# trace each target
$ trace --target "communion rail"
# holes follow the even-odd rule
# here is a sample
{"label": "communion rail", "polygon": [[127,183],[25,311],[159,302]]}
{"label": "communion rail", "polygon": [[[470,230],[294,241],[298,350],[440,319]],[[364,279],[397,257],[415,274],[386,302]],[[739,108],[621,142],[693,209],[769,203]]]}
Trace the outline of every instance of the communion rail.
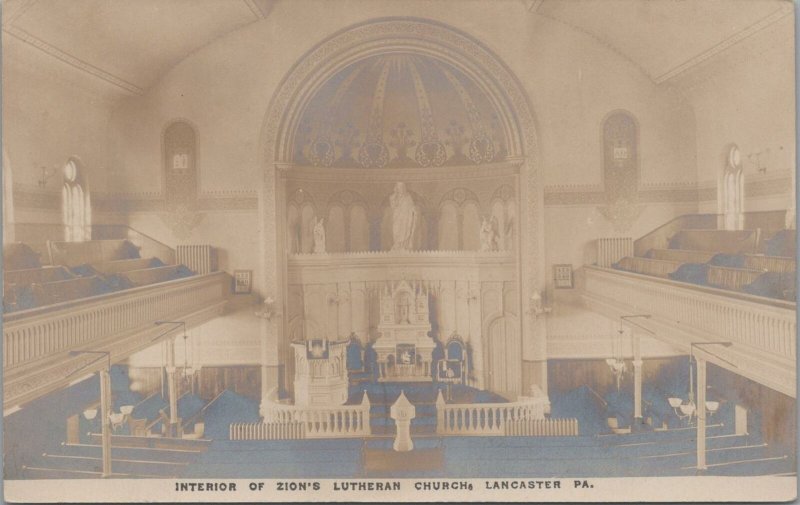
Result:
{"label": "communion rail", "polygon": [[[551,420],[544,418],[545,414],[549,409],[549,402],[545,396],[521,397],[520,401],[507,403],[450,404],[446,404],[440,392],[436,403],[437,417],[437,434],[448,435],[487,436],[509,436],[508,429],[510,423],[537,420],[549,424]],[[554,431],[549,426],[545,431]]]}
{"label": "communion rail", "polygon": [[528,419],[508,420],[506,426],[506,436],[579,436],[579,427],[578,420],[573,418],[564,418],[554,419]]}
{"label": "communion rail", "polygon": [[[275,424],[288,426],[299,425],[301,430],[301,438],[313,439],[318,438],[330,438],[363,437],[371,435],[370,420],[370,403],[366,392],[360,405],[345,405],[322,408],[318,407],[302,407],[281,403],[276,400],[276,388],[268,394],[262,423],[254,423],[268,426],[260,429],[249,428],[250,436],[257,436],[260,432],[264,436],[281,435],[283,428],[274,428]],[[233,438],[243,436],[241,424],[230,424],[230,440],[270,440],[279,438]]]}
{"label": "communion rail", "polygon": [[297,422],[282,423],[278,422],[258,422],[254,423],[231,423],[229,426],[229,440],[286,440],[305,439],[304,424]]}

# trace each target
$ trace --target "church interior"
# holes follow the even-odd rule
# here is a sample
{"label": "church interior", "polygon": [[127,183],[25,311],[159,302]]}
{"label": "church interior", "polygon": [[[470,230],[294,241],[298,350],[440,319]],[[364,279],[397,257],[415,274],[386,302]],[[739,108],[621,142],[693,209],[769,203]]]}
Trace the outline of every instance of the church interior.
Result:
{"label": "church interior", "polygon": [[583,477],[796,475],[796,300],[794,7],[792,2],[708,0],[400,0],[6,0],[3,7],[3,454],[5,479],[379,477]]}

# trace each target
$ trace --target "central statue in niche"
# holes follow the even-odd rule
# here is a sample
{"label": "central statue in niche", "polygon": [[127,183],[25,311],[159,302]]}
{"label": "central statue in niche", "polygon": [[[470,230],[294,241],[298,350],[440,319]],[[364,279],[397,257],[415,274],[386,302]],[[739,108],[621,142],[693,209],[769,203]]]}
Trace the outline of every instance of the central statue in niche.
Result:
{"label": "central statue in niche", "polygon": [[394,187],[394,191],[390,197],[390,203],[392,210],[392,221],[393,241],[392,250],[398,250],[400,251],[413,249],[413,236],[417,225],[418,215],[418,211],[412,197],[406,190],[405,183],[401,182],[397,182]]}

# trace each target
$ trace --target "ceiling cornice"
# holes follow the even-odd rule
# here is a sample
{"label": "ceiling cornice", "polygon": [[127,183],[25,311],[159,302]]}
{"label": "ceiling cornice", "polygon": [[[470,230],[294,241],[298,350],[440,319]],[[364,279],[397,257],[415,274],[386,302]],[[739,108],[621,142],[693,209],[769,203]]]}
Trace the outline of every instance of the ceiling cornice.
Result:
{"label": "ceiling cornice", "polygon": [[[572,23],[542,12],[536,12],[536,14],[554,22],[561,24],[568,27],[573,30],[577,31],[594,40],[623,59],[631,64],[640,71],[643,75],[652,80],[652,76],[646,71],[644,67],[635,60],[604,39],[590,31],[583,28]],[[540,0],[539,5],[544,1],[545,0]]]}
{"label": "ceiling cornice", "polygon": [[531,12],[534,13],[537,11],[544,1],[545,0],[526,0],[527,5],[527,9]]}
{"label": "ceiling cornice", "polygon": [[31,7],[38,1],[36,0],[20,0],[18,7],[11,9],[10,10],[7,4],[3,7],[2,25],[5,26],[10,25],[17,19],[21,16]]}
{"label": "ceiling cornice", "polygon": [[273,4],[271,1],[267,4],[256,2],[256,0],[242,0],[253,14],[257,21],[266,18],[271,10],[272,10]]}
{"label": "ceiling cornice", "polygon": [[793,12],[792,4],[785,1],[777,10],[746,28],[730,36],[709,49],[689,59],[666,72],[653,78],[655,83],[660,84],[665,82],[706,61],[720,53],[766,28]]}
{"label": "ceiling cornice", "polygon": [[529,11],[541,16],[569,27],[590,37],[632,64],[656,84],[662,84],[667,82],[681,74],[721,53],[740,42],[763,30],[793,12],[793,4],[788,2],[783,2],[777,10],[744,29],[726,38],[709,49],[698,54],[675,66],[671,69],[656,76],[647,71],[641,64],[617,47],[601,37],[601,36],[579,26],[551,15],[538,11],[545,0],[526,0],[526,4]]}
{"label": "ceiling cornice", "polygon": [[136,95],[144,95],[144,90],[140,87],[108,72],[59,49],[17,27],[10,24],[3,27],[3,31],[21,41],[70,66],[91,75],[115,86],[129,93]]}

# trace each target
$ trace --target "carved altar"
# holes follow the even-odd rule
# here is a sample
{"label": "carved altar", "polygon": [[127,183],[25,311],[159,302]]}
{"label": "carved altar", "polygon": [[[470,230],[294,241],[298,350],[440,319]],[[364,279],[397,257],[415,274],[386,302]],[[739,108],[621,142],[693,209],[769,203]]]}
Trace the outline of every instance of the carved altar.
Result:
{"label": "carved altar", "polygon": [[324,339],[313,339],[301,342],[292,342],[295,356],[295,374],[294,385],[295,405],[317,407],[341,405],[347,401],[348,393],[348,378],[346,366],[346,354],[347,340],[337,341],[332,341]]}
{"label": "carved altar", "polygon": [[373,344],[373,348],[376,352],[379,370],[379,381],[431,381],[431,371],[432,353],[435,347],[435,342],[429,335],[431,328],[429,313],[429,291],[419,285],[413,286],[406,281],[401,281],[396,284],[386,284],[381,292],[380,299],[378,332],[380,336]]}

